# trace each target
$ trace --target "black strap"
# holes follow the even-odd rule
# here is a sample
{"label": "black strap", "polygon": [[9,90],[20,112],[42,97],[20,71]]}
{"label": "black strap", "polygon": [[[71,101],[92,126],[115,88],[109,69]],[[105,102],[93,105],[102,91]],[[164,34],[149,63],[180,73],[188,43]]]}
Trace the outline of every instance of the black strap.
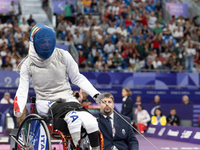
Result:
{"label": "black strap", "polygon": [[87,109],[80,104],[76,102],[61,103],[55,102],[57,103],[54,103],[51,107],[53,114],[54,117],[59,117],[64,118],[64,117],[68,112],[73,111],[88,111],[86,112],[90,113]]}

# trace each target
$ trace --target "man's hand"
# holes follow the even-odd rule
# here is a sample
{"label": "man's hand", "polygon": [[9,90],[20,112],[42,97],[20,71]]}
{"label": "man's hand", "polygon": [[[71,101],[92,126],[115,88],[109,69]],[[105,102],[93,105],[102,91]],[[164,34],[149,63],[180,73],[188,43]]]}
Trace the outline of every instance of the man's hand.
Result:
{"label": "man's hand", "polygon": [[104,93],[100,94],[99,93],[97,94],[92,98],[95,100],[96,103],[102,102],[101,101],[104,97]]}
{"label": "man's hand", "polygon": [[82,103],[83,98],[82,93],[82,89],[80,89],[80,92],[76,91],[73,93],[74,97],[76,97],[79,102]]}

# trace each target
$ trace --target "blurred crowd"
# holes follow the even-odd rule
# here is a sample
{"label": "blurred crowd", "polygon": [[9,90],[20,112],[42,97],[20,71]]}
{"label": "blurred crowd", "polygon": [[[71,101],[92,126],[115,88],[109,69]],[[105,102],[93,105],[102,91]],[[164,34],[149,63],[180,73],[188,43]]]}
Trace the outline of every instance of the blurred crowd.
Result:
{"label": "blurred crowd", "polygon": [[[86,71],[90,70],[97,71],[113,71],[111,70],[129,72],[145,71],[168,72],[181,72],[186,71],[195,72],[199,72],[200,57],[199,56],[200,49],[199,45],[200,27],[196,22],[197,16],[192,18],[176,17],[172,16],[170,22],[164,22],[163,15],[162,0],[98,0],[78,0],[76,10],[78,14],[76,23],[73,23],[71,17],[75,9],[67,1],[62,15],[57,16],[56,34],[58,39],[62,41],[66,45],[73,44],[77,49],[79,57],[78,62],[80,68]],[[28,20],[22,19],[22,22],[16,21],[14,17],[3,24],[0,21],[0,65],[2,69],[15,70],[17,65],[21,59],[27,55],[28,51],[29,32],[35,23],[31,15]],[[98,13],[100,15],[93,15]]]}
{"label": "blurred crowd", "polygon": [[[164,125],[173,126],[177,126],[181,125],[181,119],[176,113],[176,109],[174,108],[168,108],[169,112],[169,114],[163,114],[161,107],[160,109],[160,104],[162,104],[162,100],[160,100],[160,96],[155,94],[154,99],[151,103],[157,106],[155,108],[148,112],[143,106],[142,98],[140,95],[136,96],[136,98],[134,101],[132,98],[132,93],[130,89],[128,88],[123,88],[122,91],[122,107],[121,114],[131,118],[132,122],[132,123],[136,129],[137,128],[142,134],[146,130],[149,124],[155,125],[159,125],[166,126]],[[182,98],[182,104],[185,105],[191,105],[194,103],[190,101],[188,96],[187,95],[183,95]],[[151,114],[151,118],[150,116]]]}
{"label": "blurred crowd", "polygon": [[[197,16],[193,18],[176,17],[172,16],[170,22],[164,22],[163,15],[162,1],[158,0],[123,0],[107,0],[105,1],[101,0],[97,2],[96,0],[79,0],[77,3],[78,9],[81,14],[78,18],[77,24],[73,24],[70,20],[60,16],[57,28],[57,37],[63,39],[67,45],[71,41],[73,42],[79,54],[79,67],[85,69],[86,71],[91,69],[97,71],[108,71],[113,70],[129,72],[142,71],[171,72],[182,72],[184,71],[199,72],[199,45],[200,27],[196,22]],[[95,13],[100,13],[100,19],[94,16]],[[172,3],[176,1],[168,1]],[[90,14],[87,16],[84,14]]]}
{"label": "blurred crowd", "polygon": [[0,18],[0,65],[2,70],[16,70],[18,65],[22,59],[23,58],[28,54],[29,44],[29,32],[31,28],[35,25],[35,21],[32,19],[32,15],[29,16],[31,17],[27,20],[24,19],[26,18],[22,18],[22,21],[19,22],[15,16],[11,16],[13,17],[11,19],[7,19],[5,23],[2,23],[2,21]]}

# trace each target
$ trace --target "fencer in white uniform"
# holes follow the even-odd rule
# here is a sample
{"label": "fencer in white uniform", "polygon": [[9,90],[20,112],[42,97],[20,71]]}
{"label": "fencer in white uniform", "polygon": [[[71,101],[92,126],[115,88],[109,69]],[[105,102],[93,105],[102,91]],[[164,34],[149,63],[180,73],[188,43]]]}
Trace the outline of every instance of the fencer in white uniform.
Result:
{"label": "fencer in white uniform", "polygon": [[[85,91],[98,102],[100,94],[87,79],[86,77],[79,73],[78,66],[70,54],[66,51],[55,47],[56,41],[56,37],[54,31],[45,25],[41,24],[37,24],[37,25],[33,27],[30,33],[30,42],[28,58],[24,61],[21,67],[20,74],[20,81],[19,85],[14,101],[14,113],[16,117],[20,117],[22,113],[27,101],[27,97],[29,86],[29,78],[31,78],[36,95],[36,107],[39,114],[46,114],[51,106],[57,102],[66,103],[72,102],[79,103],[77,99],[73,96],[70,84],[68,79],[68,75],[70,78],[72,83],[76,85]],[[95,150],[99,148],[99,143],[96,141],[99,140],[97,136],[98,126],[96,119],[89,113],[85,111],[74,111],[72,112],[68,112],[63,119],[67,122],[69,130],[75,145],[77,145],[80,135],[81,126],[83,126],[92,139],[96,138],[92,147]]]}

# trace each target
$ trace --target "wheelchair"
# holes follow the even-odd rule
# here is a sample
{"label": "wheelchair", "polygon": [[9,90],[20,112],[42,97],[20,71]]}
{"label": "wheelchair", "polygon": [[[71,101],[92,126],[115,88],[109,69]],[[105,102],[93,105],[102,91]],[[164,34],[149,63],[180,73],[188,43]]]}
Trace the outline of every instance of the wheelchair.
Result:
{"label": "wheelchair", "polygon": [[[69,150],[73,149],[78,150],[83,150],[81,146],[84,142],[83,143],[83,139],[85,140],[87,136],[85,129],[81,128],[81,138],[77,146],[75,146],[72,139],[70,134],[69,133],[67,126],[66,125],[66,130],[60,129],[60,130],[53,126],[56,123],[53,123],[53,117],[52,115],[44,116],[39,115],[34,113],[36,109],[35,108],[35,103],[31,104],[31,112],[22,122],[19,128],[16,136],[11,134],[10,133],[10,137],[15,141],[15,150],[50,150],[52,149],[51,142],[51,137],[54,139],[58,140],[62,140],[63,150]],[[102,133],[98,130],[100,142],[100,150],[104,150],[104,142]],[[65,122],[62,118],[63,122],[62,121],[61,124],[65,124]],[[89,150],[88,147],[87,150]],[[88,141],[87,144],[88,146]]]}

